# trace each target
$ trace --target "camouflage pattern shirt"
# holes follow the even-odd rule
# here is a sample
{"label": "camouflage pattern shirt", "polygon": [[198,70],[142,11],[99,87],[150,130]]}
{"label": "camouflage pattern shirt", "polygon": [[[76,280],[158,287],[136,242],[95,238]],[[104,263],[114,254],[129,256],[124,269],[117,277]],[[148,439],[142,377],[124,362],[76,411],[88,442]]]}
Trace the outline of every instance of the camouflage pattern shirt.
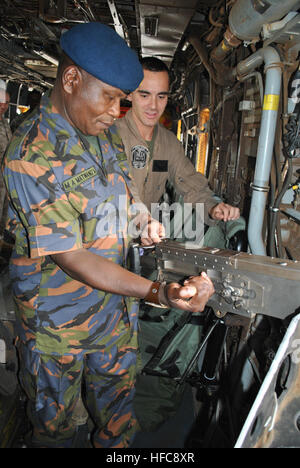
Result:
{"label": "camouflage pattern shirt", "polygon": [[10,140],[12,135],[9,124],[8,123],[5,118],[1,117],[0,118],[0,157],[2,158],[3,155],[8,144]]}
{"label": "camouflage pattern shirt", "polygon": [[7,151],[3,168],[4,176],[10,199],[9,216],[7,228],[17,237],[10,265],[10,271],[17,308],[17,322],[20,339],[40,353],[70,354],[99,349],[112,337],[121,318],[136,330],[138,301],[91,288],[71,278],[52,261],[51,254],[85,248],[123,266],[125,262],[129,239],[127,234],[128,208],[132,202],[131,192],[127,189],[130,178],[122,143],[113,127],[98,137],[98,150],[63,118],[52,105],[50,98],[46,94],[42,99],[40,107],[17,129]]}

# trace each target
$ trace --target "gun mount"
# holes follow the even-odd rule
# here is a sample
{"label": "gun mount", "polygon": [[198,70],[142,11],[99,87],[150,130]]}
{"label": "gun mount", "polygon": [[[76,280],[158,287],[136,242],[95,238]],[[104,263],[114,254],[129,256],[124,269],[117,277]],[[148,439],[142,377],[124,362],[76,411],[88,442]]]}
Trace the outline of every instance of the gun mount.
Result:
{"label": "gun mount", "polygon": [[[159,280],[179,282],[189,276],[198,275],[204,270],[214,283],[215,293],[211,298],[208,303],[218,317],[222,317],[229,313],[241,315],[251,319],[256,314],[261,314],[277,318],[284,319],[294,313],[300,305],[300,262],[282,259],[253,255],[242,252],[238,253],[234,251],[211,248],[200,248],[190,247],[186,244],[181,244],[177,242],[166,240],[157,245],[151,255],[154,256]],[[150,255],[141,256],[142,269],[148,262],[153,263],[153,259],[146,258]]]}

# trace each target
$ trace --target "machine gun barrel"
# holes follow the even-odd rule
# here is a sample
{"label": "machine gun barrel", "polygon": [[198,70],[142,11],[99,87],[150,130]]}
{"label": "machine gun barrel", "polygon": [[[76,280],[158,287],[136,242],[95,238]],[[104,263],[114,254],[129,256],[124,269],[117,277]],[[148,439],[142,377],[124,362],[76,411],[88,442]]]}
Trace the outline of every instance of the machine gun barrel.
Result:
{"label": "machine gun barrel", "polygon": [[147,255],[141,257],[142,270],[147,267],[147,262],[153,265],[153,255],[159,280],[179,282],[189,276],[198,275],[204,270],[214,283],[215,293],[210,299],[208,304],[219,318],[229,313],[236,314],[251,318],[256,314],[261,314],[277,318],[284,319],[294,313],[300,305],[300,262],[263,256],[252,255],[247,253],[213,248],[196,248],[173,241],[165,240],[156,246],[152,254],[152,259]]}

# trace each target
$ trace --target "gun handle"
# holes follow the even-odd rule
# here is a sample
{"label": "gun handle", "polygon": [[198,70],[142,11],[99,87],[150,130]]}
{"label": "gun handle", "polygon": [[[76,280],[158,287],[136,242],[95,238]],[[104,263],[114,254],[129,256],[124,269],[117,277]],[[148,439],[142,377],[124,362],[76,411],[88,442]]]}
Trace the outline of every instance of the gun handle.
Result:
{"label": "gun handle", "polygon": [[141,248],[139,244],[135,243],[136,244],[131,244],[128,251],[128,261],[127,259],[128,268],[130,271],[138,275],[141,275],[141,271],[140,252],[140,248]]}

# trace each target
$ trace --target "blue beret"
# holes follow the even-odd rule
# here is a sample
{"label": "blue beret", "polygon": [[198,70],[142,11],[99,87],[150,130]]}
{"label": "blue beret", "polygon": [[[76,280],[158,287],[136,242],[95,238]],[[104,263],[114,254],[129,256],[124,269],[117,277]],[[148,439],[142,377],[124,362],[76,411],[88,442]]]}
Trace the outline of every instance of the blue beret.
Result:
{"label": "blue beret", "polygon": [[143,70],[137,55],[113,29],[105,25],[98,22],[91,22],[78,25],[66,32],[62,34],[60,41],[61,48],[77,65],[98,79],[114,87],[131,92],[135,90],[143,79]]}

